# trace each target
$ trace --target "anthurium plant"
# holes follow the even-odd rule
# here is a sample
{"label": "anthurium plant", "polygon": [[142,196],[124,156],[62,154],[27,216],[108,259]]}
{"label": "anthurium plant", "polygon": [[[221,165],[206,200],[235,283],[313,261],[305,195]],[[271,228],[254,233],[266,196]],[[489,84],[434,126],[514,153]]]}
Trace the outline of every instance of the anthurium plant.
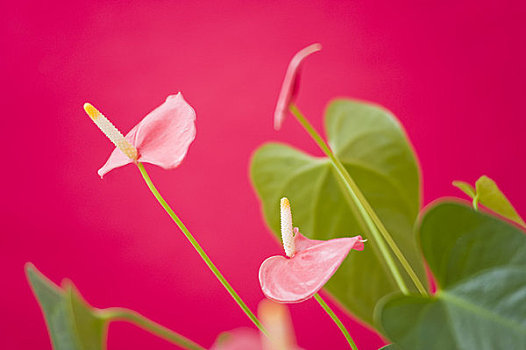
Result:
{"label": "anthurium plant", "polygon": [[[254,327],[236,329],[220,334],[214,344],[200,344],[131,310],[117,307],[102,309],[89,306],[70,280],[57,287],[30,263],[26,265],[27,278],[44,314],[53,348],[57,350],[89,350],[106,349],[106,335],[110,322],[129,322],[183,349],[310,349],[296,336],[286,305],[314,298],[341,331],[341,348],[358,349],[353,339],[353,331],[339,319],[320,294],[334,298],[338,305],[375,330],[390,343],[385,349],[526,349],[526,241],[524,221],[495,182],[484,175],[473,186],[460,180],[452,183],[472,200],[439,199],[426,208],[421,209],[420,174],[417,158],[401,125],[393,114],[379,105],[348,99],[330,101],[325,114],[326,138],[317,132],[296,104],[302,64],[307,57],[321,50],[321,44],[313,44],[298,52],[289,63],[274,115],[274,127],[278,131],[289,116],[293,116],[326,156],[315,157],[285,144],[268,143],[255,150],[250,163],[250,178],[261,205],[263,216],[270,230],[282,241],[284,251],[262,261],[259,271],[260,288],[267,298],[260,303],[257,312],[251,311],[154,185],[143,164],[148,163],[167,169],[176,168],[183,160],[196,135],[196,111],[184,99],[181,93],[169,96],[166,101],[146,116],[125,136],[93,105],[86,103],[83,109],[116,147],[99,171],[101,177],[114,169],[130,164],[135,166],[153,195],[219,282],[233,298],[233,307],[246,314]],[[431,288],[430,277],[437,287]]]}

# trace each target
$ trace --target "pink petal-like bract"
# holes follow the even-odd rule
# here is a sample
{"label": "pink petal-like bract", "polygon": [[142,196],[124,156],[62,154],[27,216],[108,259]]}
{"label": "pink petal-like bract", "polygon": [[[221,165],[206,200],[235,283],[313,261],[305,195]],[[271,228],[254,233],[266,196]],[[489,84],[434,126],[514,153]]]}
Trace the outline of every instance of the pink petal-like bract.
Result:
{"label": "pink petal-like bract", "polygon": [[[138,162],[144,162],[154,164],[166,169],[172,169],[178,166],[184,158],[190,145],[195,138],[196,132],[195,123],[196,115],[194,110],[184,99],[181,93],[168,96],[165,102],[147,115],[125,136],[126,140],[138,149]],[[122,152],[117,147],[112,153],[107,161],[104,165],[98,172],[101,177],[113,169],[134,162]]]}
{"label": "pink petal-like bract", "polygon": [[363,250],[364,246],[361,236],[339,238],[326,241],[310,240],[296,230],[295,242],[296,246],[296,254],[291,258],[280,256],[274,256],[265,260],[262,264],[259,271],[259,278],[262,290],[266,297],[272,300],[283,303],[294,303],[301,302],[311,297],[321,289],[337,270],[351,249]]}
{"label": "pink petal-like bract", "polygon": [[292,59],[288,67],[282,87],[279,95],[274,117],[274,129],[279,130],[288,112],[288,109],[291,103],[293,103],[298,91],[301,67],[302,63],[305,58],[313,53],[321,50],[321,44],[317,43],[305,48],[298,52]]}

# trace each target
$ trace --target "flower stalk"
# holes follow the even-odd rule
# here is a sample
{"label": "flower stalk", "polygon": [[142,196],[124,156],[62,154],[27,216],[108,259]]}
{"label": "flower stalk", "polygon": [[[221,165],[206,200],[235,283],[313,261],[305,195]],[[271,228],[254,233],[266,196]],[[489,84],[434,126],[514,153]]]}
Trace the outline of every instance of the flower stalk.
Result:
{"label": "flower stalk", "polygon": [[[99,111],[89,103],[84,103],[84,109],[93,121],[114,144],[120,151],[114,151],[107,163],[99,172],[100,176],[113,169],[131,163],[136,164],[149,189],[168,214],[177,225],[212,272],[248,317],[263,334],[268,335],[261,323],[239,296],[207,255],[204,250],[157,190],[145,169],[141,157],[145,156],[147,161],[167,169],[176,167],[182,160],[186,154],[188,147],[195,137],[195,111],[183,100],[181,93],[168,97],[166,102],[148,115],[124,137],[120,131]],[[123,154],[130,159],[123,160]],[[158,143],[154,142],[155,139],[161,139]],[[132,140],[136,146],[127,140]]]}
{"label": "flower stalk", "polygon": [[358,349],[354,341],[342,322],[328,305],[321,297],[317,292],[314,296],[316,300],[324,310],[331,318],[338,327],[342,333],[345,337],[350,346],[353,350],[358,350]]}
{"label": "flower stalk", "polygon": [[138,162],[137,165],[144,180],[152,193],[159,203],[176,224],[206,264],[223,286],[229,293],[239,306],[243,310],[247,316],[264,335],[267,335],[267,332],[262,324],[244,302],[214,264],[184,224],[164,199],[158,191],[151,180],[142,163]]}

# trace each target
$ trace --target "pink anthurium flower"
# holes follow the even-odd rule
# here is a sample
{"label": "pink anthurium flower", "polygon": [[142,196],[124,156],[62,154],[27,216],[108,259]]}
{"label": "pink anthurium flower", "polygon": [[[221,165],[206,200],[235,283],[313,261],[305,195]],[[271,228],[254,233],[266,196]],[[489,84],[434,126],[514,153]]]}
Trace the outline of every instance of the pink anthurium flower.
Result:
{"label": "pink anthurium flower", "polygon": [[286,303],[297,303],[308,299],[318,292],[337,270],[352,248],[360,251],[364,249],[364,244],[361,236],[332,239],[327,241],[311,240],[301,234],[297,228],[293,228],[290,204],[287,198],[281,198],[281,229],[283,244],[287,257],[281,256],[274,256],[267,259],[262,263],[259,272],[259,278],[262,290],[266,297],[277,302]]}
{"label": "pink anthurium flower", "polygon": [[291,103],[293,103],[295,98],[296,98],[299,87],[300,72],[302,63],[305,58],[313,53],[321,50],[321,44],[317,43],[305,48],[298,52],[292,59],[288,67],[282,87],[279,95],[274,117],[274,129],[279,130],[288,112],[288,109]]}
{"label": "pink anthurium flower", "polygon": [[190,145],[195,138],[196,132],[195,123],[196,115],[194,110],[184,99],[181,93],[167,97],[166,101],[147,115],[124,137],[111,123],[105,116],[89,103],[84,104],[85,111],[112,142],[116,145],[116,149],[112,152],[108,160],[98,172],[101,177],[113,169],[132,163],[143,162],[154,164],[166,169],[176,168],[184,158]]}

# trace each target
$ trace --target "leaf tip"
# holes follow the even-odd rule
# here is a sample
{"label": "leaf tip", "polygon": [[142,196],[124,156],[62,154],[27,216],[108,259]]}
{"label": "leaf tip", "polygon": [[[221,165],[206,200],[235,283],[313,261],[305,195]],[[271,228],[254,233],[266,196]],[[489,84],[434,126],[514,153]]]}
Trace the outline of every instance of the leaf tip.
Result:
{"label": "leaf tip", "polygon": [[64,278],[61,283],[61,288],[68,293],[74,290],[75,288],[74,284],[73,283],[70,279],[66,278]]}
{"label": "leaf tip", "polygon": [[487,180],[495,182],[493,181],[495,180],[493,180],[488,176],[484,174],[485,175],[481,175],[477,181],[484,180],[482,181],[487,181]]}
{"label": "leaf tip", "polygon": [[31,285],[37,280],[47,280],[47,278],[38,270],[34,264],[30,262],[26,262],[24,265],[24,270],[27,278]]}
{"label": "leaf tip", "polygon": [[24,265],[24,270],[26,274],[27,275],[35,273],[36,269],[36,268],[33,263],[29,262],[26,262]]}
{"label": "leaf tip", "polygon": [[468,183],[463,181],[455,180],[456,181],[452,181],[452,185],[460,190],[464,193],[469,197],[473,199],[474,198],[476,197],[475,188]]}
{"label": "leaf tip", "polygon": [[34,282],[38,277],[39,272],[37,268],[35,267],[33,263],[29,262],[26,262],[24,265],[24,269],[26,277],[31,287],[33,288]]}

